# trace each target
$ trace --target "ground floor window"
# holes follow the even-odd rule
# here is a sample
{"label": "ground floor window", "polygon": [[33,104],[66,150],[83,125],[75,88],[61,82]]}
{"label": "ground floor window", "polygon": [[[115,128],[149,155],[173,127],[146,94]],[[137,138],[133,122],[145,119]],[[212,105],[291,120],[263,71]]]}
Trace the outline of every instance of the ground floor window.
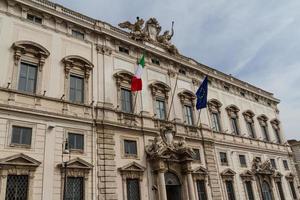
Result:
{"label": "ground floor window", "polygon": [[265,180],[262,184],[262,189],[263,199],[266,200],[273,200],[272,195],[271,189],[269,185]]}
{"label": "ground floor window", "polygon": [[67,177],[66,188],[66,196],[65,200],[83,200],[84,198],[84,178],[82,177]]}
{"label": "ground floor window", "polygon": [[27,200],[28,192],[28,180],[29,180],[27,175],[8,175],[7,179],[6,194],[5,200]]}
{"label": "ground floor window", "polygon": [[229,200],[235,200],[235,196],[234,191],[233,182],[234,181],[229,180],[225,181],[226,188],[228,199]]}
{"label": "ground floor window", "polygon": [[280,196],[280,200],[285,200],[284,194],[282,186],[282,183],[280,182],[278,182],[276,183],[278,191]]}
{"label": "ground floor window", "polygon": [[254,196],[252,186],[252,182],[250,181],[246,181],[245,183],[247,192],[248,200],[254,200]]}
{"label": "ground floor window", "polygon": [[127,200],[140,200],[140,194],[139,179],[135,178],[137,179],[126,179],[127,191]]}
{"label": "ground floor window", "polygon": [[207,196],[206,192],[205,181],[203,180],[197,180],[196,185],[197,183],[197,189],[199,200],[207,200]]}
{"label": "ground floor window", "polygon": [[294,182],[293,181],[289,181],[290,188],[292,193],[293,199],[297,199],[296,190],[295,192]]}

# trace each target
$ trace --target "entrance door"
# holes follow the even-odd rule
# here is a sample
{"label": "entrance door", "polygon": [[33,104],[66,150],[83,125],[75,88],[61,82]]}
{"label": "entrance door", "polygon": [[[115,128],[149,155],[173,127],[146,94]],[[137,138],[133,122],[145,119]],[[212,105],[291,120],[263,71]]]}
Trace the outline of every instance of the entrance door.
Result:
{"label": "entrance door", "polygon": [[166,173],[165,174],[166,190],[167,196],[167,200],[181,200],[181,186],[180,182],[178,178],[174,173],[168,172]]}
{"label": "entrance door", "polygon": [[268,183],[265,181],[262,183],[262,187],[263,199],[266,200],[273,200],[272,196],[272,192],[270,187]]}

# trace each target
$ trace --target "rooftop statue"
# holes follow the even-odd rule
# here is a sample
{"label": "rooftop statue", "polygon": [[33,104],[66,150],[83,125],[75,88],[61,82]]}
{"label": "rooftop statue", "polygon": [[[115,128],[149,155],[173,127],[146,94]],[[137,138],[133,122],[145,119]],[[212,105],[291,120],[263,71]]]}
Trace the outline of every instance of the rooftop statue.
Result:
{"label": "rooftop statue", "polygon": [[130,30],[131,37],[135,40],[142,40],[146,37],[145,36],[144,32],[142,28],[144,24],[144,20],[139,18],[140,17],[136,17],[137,21],[133,24],[132,23],[128,21],[121,23],[118,24],[120,28],[130,29],[128,30]]}

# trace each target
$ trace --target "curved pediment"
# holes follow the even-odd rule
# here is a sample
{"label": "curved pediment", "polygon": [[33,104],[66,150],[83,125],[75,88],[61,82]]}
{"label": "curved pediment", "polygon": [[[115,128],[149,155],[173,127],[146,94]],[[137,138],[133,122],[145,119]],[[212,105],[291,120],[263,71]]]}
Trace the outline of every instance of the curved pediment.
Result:
{"label": "curved pediment", "polygon": [[28,52],[36,54],[39,54],[46,58],[50,55],[50,53],[46,48],[41,45],[37,43],[36,42],[23,40],[24,41],[20,41],[13,43],[13,49],[22,51],[23,52]]}
{"label": "curved pediment", "polygon": [[90,61],[83,57],[76,55],[70,55],[65,57],[64,57],[62,61],[64,62],[62,63],[70,63],[74,65],[77,65],[86,67],[90,69],[92,69],[94,66]]}
{"label": "curved pediment", "polygon": [[0,166],[16,166],[33,167],[37,167],[42,163],[24,154],[20,153],[21,154],[18,154],[4,158],[0,159]]}
{"label": "curved pediment", "polygon": [[[89,170],[93,168],[93,165],[86,161],[78,157],[76,158],[71,160],[66,163],[67,164],[67,168],[72,169],[85,169]],[[63,164],[59,164],[59,167],[63,167],[64,166]]]}
{"label": "curved pediment", "polygon": [[254,112],[250,110],[247,110],[242,113],[244,114],[242,115],[247,116],[251,118],[255,116],[255,113]]}
{"label": "curved pediment", "polygon": [[125,70],[122,70],[115,72],[113,76],[119,81],[127,81],[128,83],[132,81],[131,80],[134,75],[134,74],[129,71]]}
{"label": "curved pediment", "polygon": [[184,98],[192,100],[196,99],[196,95],[192,92],[193,91],[187,90],[186,89],[178,93],[178,95],[180,98]]}
{"label": "curved pediment", "polygon": [[151,88],[153,88],[167,92],[169,92],[171,90],[170,86],[165,83],[161,81],[154,81],[150,83],[149,86]]}
{"label": "curved pediment", "polygon": [[119,171],[124,172],[129,172],[127,171],[134,172],[144,172],[144,171],[146,168],[139,164],[135,162],[131,162],[133,163],[130,163],[118,169]]}

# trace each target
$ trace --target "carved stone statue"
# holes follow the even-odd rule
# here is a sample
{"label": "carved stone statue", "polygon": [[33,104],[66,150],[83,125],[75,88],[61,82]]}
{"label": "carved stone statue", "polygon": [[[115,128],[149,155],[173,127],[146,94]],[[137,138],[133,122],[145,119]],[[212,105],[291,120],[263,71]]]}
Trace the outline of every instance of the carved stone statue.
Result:
{"label": "carved stone statue", "polygon": [[136,17],[137,21],[133,24],[131,22],[127,21],[119,24],[119,27],[129,29],[130,31],[131,37],[135,40],[143,40],[145,38],[145,34],[143,30],[144,20],[139,18],[140,17]]}
{"label": "carved stone statue", "polygon": [[173,25],[174,27],[174,22],[172,22],[171,35],[169,30],[168,30],[163,33],[163,35],[157,36],[157,41],[163,45],[167,47],[168,51],[173,54],[177,54],[179,53],[176,47],[170,42],[174,34],[174,30]]}
{"label": "carved stone statue", "polygon": [[143,30],[145,34],[149,41],[156,41],[158,36],[161,31],[161,27],[158,22],[156,18],[150,18],[145,24],[145,26]]}

